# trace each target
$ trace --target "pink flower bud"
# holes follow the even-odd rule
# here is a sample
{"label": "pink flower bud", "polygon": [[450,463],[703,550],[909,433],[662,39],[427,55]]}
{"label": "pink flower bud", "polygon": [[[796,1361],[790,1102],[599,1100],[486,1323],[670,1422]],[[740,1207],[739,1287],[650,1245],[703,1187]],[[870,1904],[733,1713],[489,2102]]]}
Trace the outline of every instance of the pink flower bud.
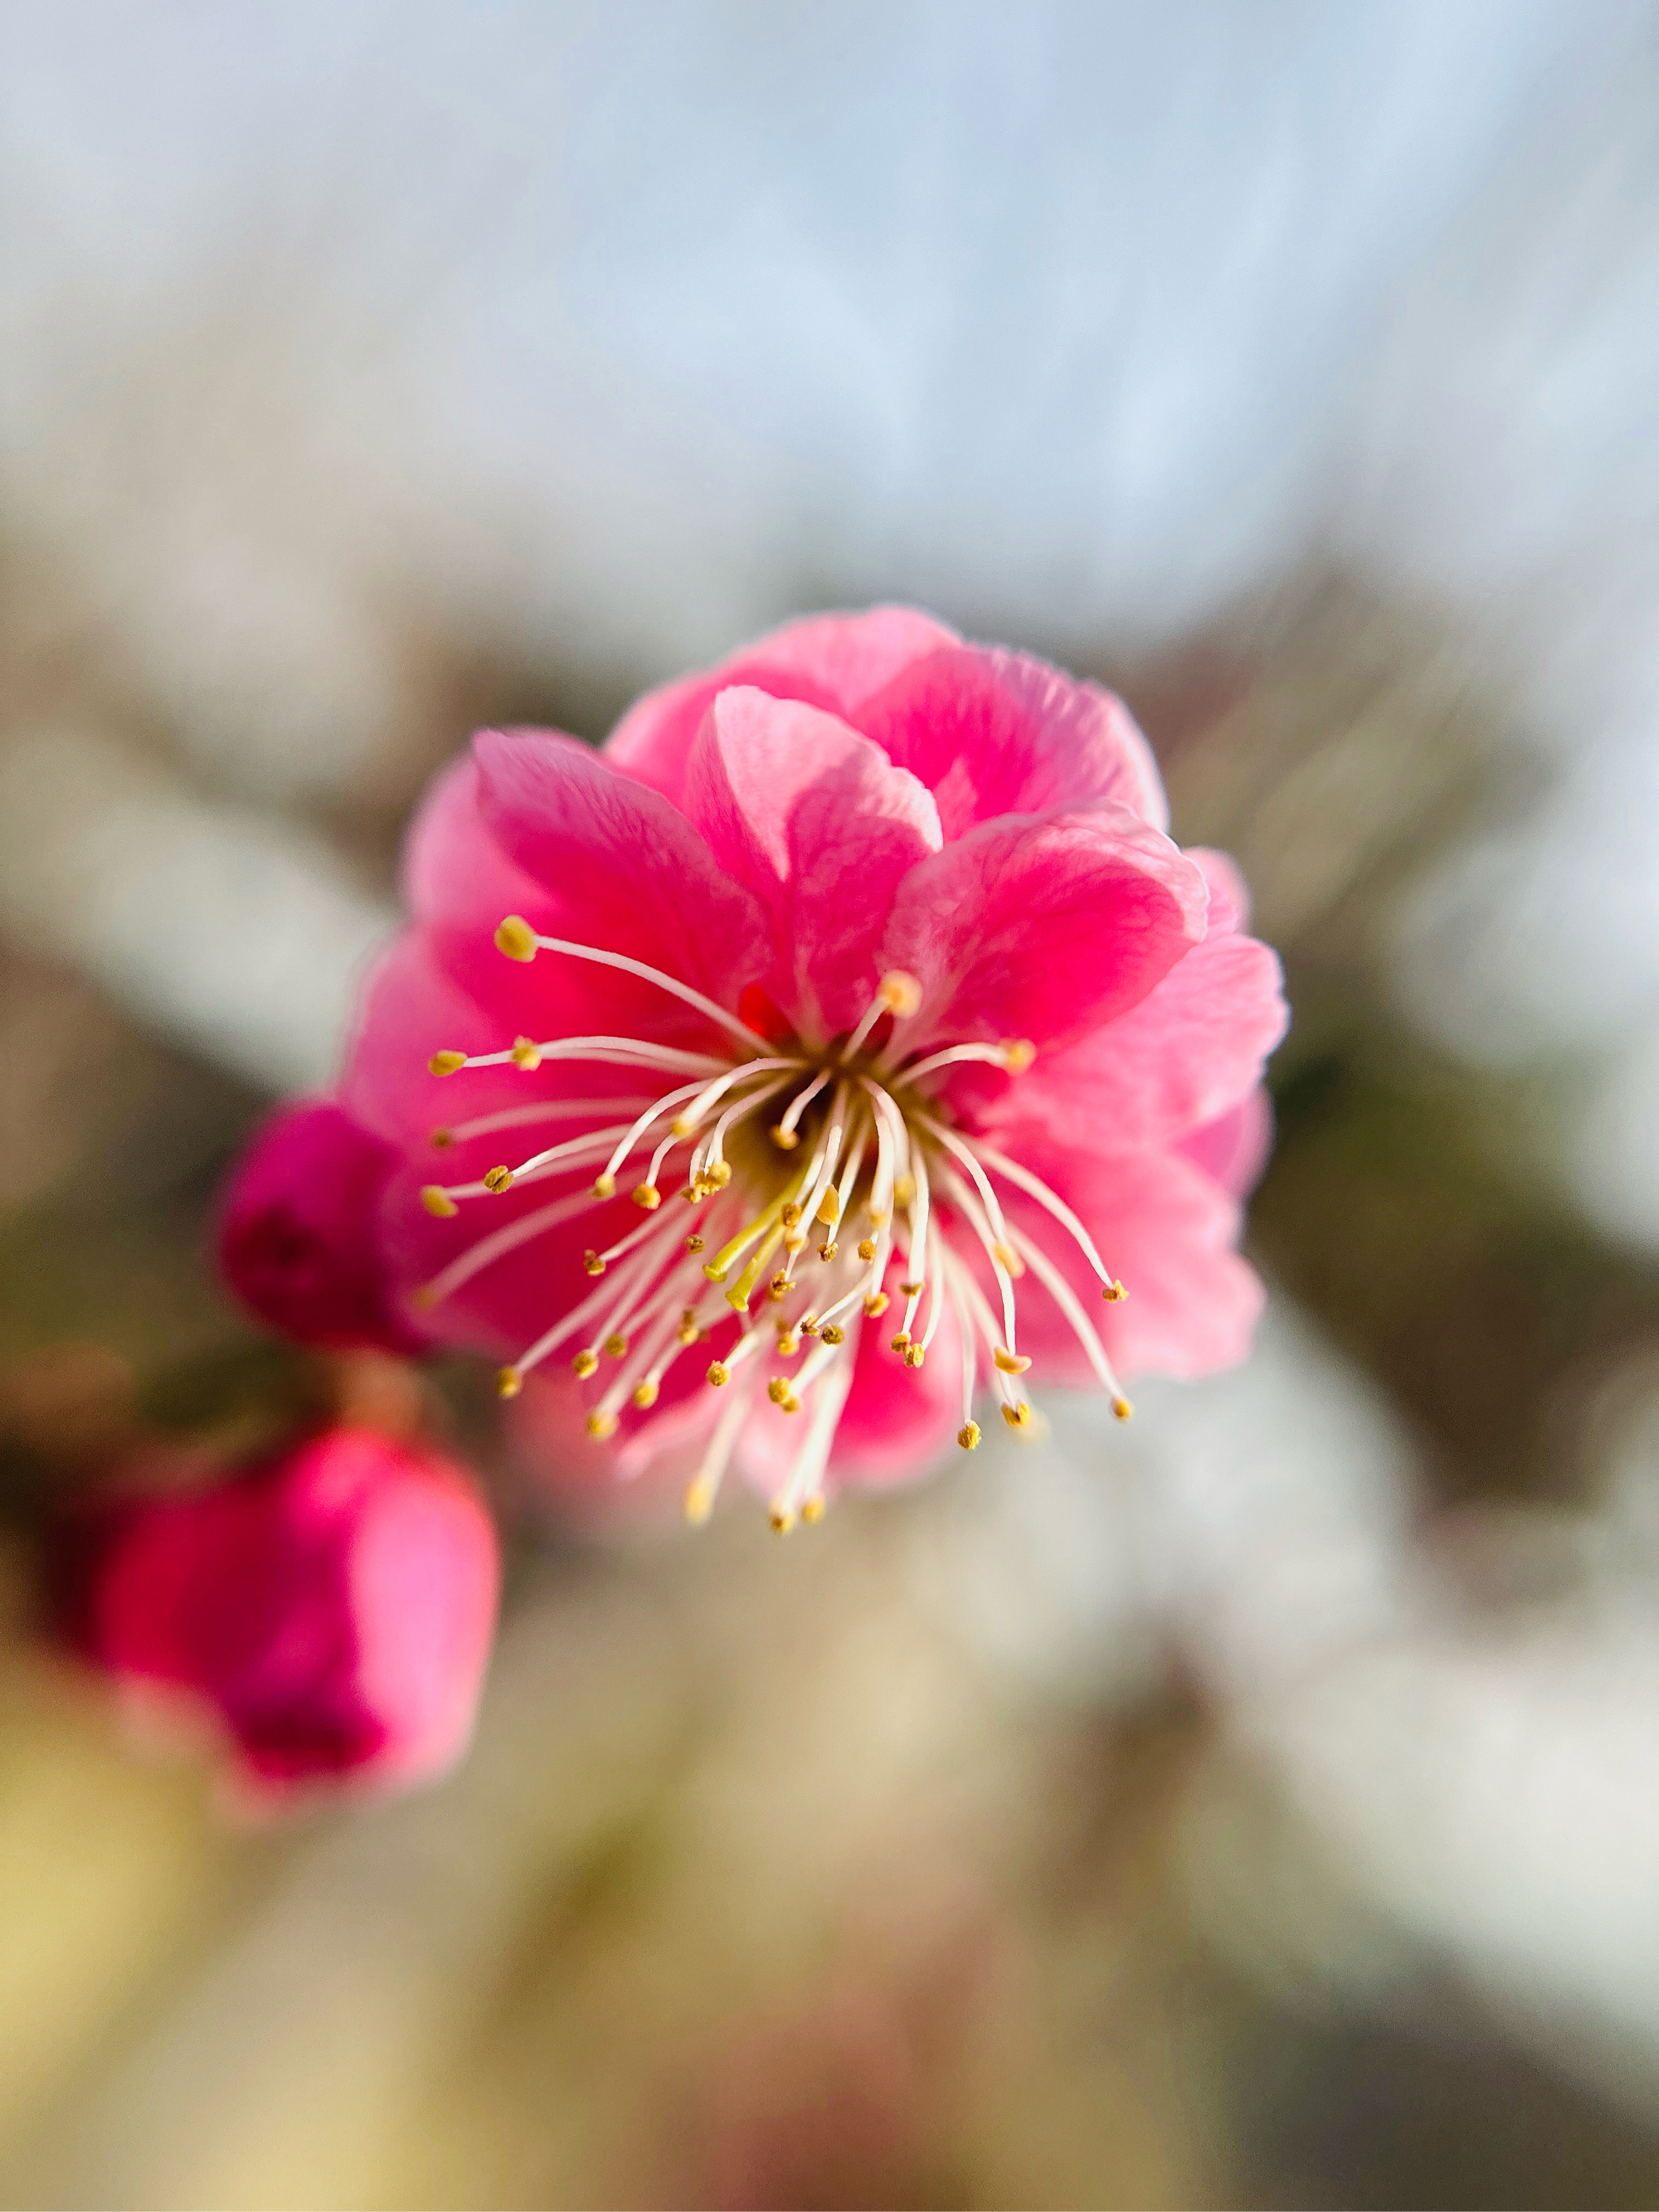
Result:
{"label": "pink flower bud", "polygon": [[212,1489],[103,1505],[67,1531],[61,1550],[60,1596],[70,1638],[96,1663],[131,1686],[165,1686],[201,1699],[234,1739],[242,1777],[266,1797],[330,1778],[398,1786],[435,1777],[457,1759],[469,1738],[494,1631],[500,1576],[496,1530],[472,1481],[458,1466],[366,1431],[335,1428]]}
{"label": "pink flower bud", "polygon": [[378,1220],[383,1189],[398,1164],[396,1155],[331,1102],[301,1102],[279,1109],[262,1127],[242,1158],[222,1201],[217,1236],[221,1267],[232,1288],[260,1319],[300,1342],[332,1348],[374,1346],[410,1355],[424,1350],[423,1340],[399,1314],[390,1297],[378,1248]]}

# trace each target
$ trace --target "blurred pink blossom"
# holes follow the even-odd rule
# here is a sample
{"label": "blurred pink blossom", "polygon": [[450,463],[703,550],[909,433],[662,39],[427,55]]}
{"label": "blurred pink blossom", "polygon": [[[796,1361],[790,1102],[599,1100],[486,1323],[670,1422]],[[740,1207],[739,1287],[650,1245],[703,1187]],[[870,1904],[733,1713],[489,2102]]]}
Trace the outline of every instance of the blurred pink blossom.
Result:
{"label": "blurred pink blossom", "polygon": [[60,1532],[58,1591],[63,1620],[73,1643],[95,1663],[136,1691],[178,1692],[216,1719],[234,1743],[238,1776],[256,1798],[277,1799],[307,1785],[347,1778],[386,1788],[432,1778],[456,1760],[468,1741],[494,1632],[501,1568],[495,1526],[471,1478],[455,1464],[363,1429],[334,1428],[215,1487],[111,1499],[77,1516]]}
{"label": "blurred pink blossom", "polygon": [[691,1478],[687,1509],[701,1518],[733,1460],[787,1528],[845,1483],[885,1484],[921,1472],[954,1436],[971,1449],[988,1395],[1017,1430],[1031,1418],[1025,1376],[1100,1385],[1127,1417],[1120,1370],[1196,1376],[1244,1355],[1262,1292],[1236,1250],[1242,1194],[1266,1152],[1261,1070],[1285,1021],[1276,957],[1244,933],[1245,892],[1227,860],[1173,844],[1156,764],[1121,702],[1024,656],[970,647],[925,615],[893,608],[801,622],[639,702],[599,753],[547,731],[487,732],[435,784],[410,836],[404,872],[412,922],[371,978],[339,1101],[397,1163],[371,1232],[351,1199],[315,1243],[349,1247],[345,1273],[360,1282],[367,1253],[410,1322],[505,1358],[503,1392],[561,1367],[624,1476],[671,1458]]}
{"label": "blurred pink blossom", "polygon": [[255,1133],[222,1199],[217,1227],[218,1254],[224,1275],[248,1306],[269,1324],[308,1343],[332,1349],[374,1347],[405,1354],[421,1351],[424,1340],[398,1315],[377,1253],[377,1224],[382,1194],[398,1158],[331,1100],[301,1100],[278,1109]]}

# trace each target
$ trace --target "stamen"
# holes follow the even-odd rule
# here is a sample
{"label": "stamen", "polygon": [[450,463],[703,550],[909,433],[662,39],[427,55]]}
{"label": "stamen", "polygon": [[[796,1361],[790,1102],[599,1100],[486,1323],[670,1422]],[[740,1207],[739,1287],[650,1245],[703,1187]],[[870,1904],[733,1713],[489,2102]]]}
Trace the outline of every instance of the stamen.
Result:
{"label": "stamen", "polygon": [[913,1017],[921,1004],[922,990],[917,979],[904,970],[892,970],[883,976],[871,1006],[843,1048],[841,1057],[842,1065],[849,1064],[884,1012],[892,1014],[896,1021]]}
{"label": "stamen", "polygon": [[1121,1396],[1121,1386],[1101,1340],[1075,1292],[1060,1271],[1034,1241],[1021,1235],[1019,1246],[1033,1273],[1054,1301],[1081,1343],[1101,1382],[1116,1399]]}
{"label": "stamen", "polygon": [[685,1505],[687,1516],[695,1525],[705,1522],[712,1510],[732,1450],[750,1408],[750,1397],[746,1391],[735,1394],[732,1401],[723,1410],[702,1464],[687,1490]]}
{"label": "stamen", "polygon": [[[726,1064],[712,1055],[653,1044],[636,1039],[607,1035],[542,1041],[534,1045],[544,1060],[582,1060],[605,1064],[615,1063],[636,1068],[654,1067],[667,1073],[708,1075],[722,1071]],[[450,1074],[460,1068],[516,1066],[514,1056],[520,1048],[516,1046],[493,1053],[466,1054],[440,1051],[428,1065],[434,1073]]]}
{"label": "stamen", "polygon": [[907,1167],[908,1134],[903,1120],[887,1092],[867,1077],[860,1077],[860,1085],[869,1095],[874,1112],[877,1141],[877,1165],[867,1210],[872,1224],[879,1228],[891,1215],[895,1182]]}
{"label": "stamen", "polygon": [[763,1085],[760,1090],[748,1093],[728,1107],[692,1157],[693,1173],[697,1173],[699,1159],[702,1176],[721,1183],[730,1180],[731,1170],[722,1154],[727,1131],[785,1087],[787,1078]]}
{"label": "stamen", "polygon": [[[942,1163],[939,1169],[950,1194],[980,1242],[990,1262],[999,1288],[1004,1316],[1003,1343],[1011,1352],[1016,1346],[1015,1301],[1011,1274],[1003,1255],[1013,1249],[994,1237],[983,1211],[967,1185]],[[993,1331],[990,1340],[994,1352],[995,1340]]]}
{"label": "stamen", "polygon": [[624,955],[537,933],[536,946],[618,969],[658,986],[702,1013],[750,1048],[758,1045],[763,1051],[769,1042],[707,996],[655,968]]}
{"label": "stamen", "polygon": [[513,1364],[520,1375],[526,1374],[584,1326],[592,1316],[608,1304],[612,1313],[618,1311],[640,1279],[649,1274],[660,1254],[674,1240],[669,1236],[659,1247],[648,1245],[635,1256],[634,1264],[625,1270],[622,1282],[609,1281],[562,1316]]}
{"label": "stamen", "polygon": [[592,1201],[584,1192],[556,1200],[482,1238],[422,1286],[422,1303],[431,1306],[444,1298],[484,1267],[540,1235],[545,1230],[586,1209]]}
{"label": "stamen", "polygon": [[[543,1120],[581,1118],[589,1115],[635,1112],[647,1102],[641,1099],[616,1097],[597,1100],[546,1099],[452,1125],[441,1132],[434,1131],[433,1142],[441,1135],[447,1146],[506,1129],[530,1126]],[[603,1133],[592,1130],[586,1134],[588,1141]],[[611,1133],[625,1125],[617,1121]]]}
{"label": "stamen", "polygon": [[1125,1296],[1121,1284],[1115,1281],[1106,1268],[1093,1242],[1076,1213],[1042,1180],[1000,1151],[981,1141],[977,1146],[979,1155],[988,1165],[1037,1200],[1073,1237],[1092,1269],[1105,1285],[1108,1302],[1115,1303]]}
{"label": "stamen", "polygon": [[613,1180],[620,1165],[647,1129],[672,1109],[696,1096],[702,1086],[693,1082],[671,1091],[652,1104],[629,1126],[605,1164],[600,1180]]}
{"label": "stamen", "polygon": [[1035,1047],[1024,1040],[993,1043],[965,1043],[941,1050],[907,1067],[888,1079],[888,1087],[895,1092],[948,1066],[969,1062],[985,1062],[1000,1067],[1012,1074],[1024,1073],[1036,1057]]}
{"label": "stamen", "polygon": [[731,1069],[708,1085],[674,1121],[674,1133],[681,1137],[691,1136],[708,1111],[732,1085],[746,1079],[780,1069],[793,1070],[804,1064],[795,1058],[753,1059]]}
{"label": "stamen", "polygon": [[824,1068],[794,1097],[778,1123],[770,1133],[773,1142],[783,1149],[793,1149],[799,1141],[797,1132],[798,1123],[807,1105],[830,1080],[830,1070]]}

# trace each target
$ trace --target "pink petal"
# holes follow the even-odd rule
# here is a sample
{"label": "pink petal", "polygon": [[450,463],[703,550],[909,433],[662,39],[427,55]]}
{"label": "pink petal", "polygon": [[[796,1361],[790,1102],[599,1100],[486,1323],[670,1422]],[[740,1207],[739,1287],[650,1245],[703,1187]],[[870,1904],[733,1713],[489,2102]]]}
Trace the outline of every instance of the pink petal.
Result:
{"label": "pink petal", "polygon": [[1184,848],[1188,858],[1201,870],[1210,890],[1206,934],[1210,939],[1245,930],[1248,926],[1252,908],[1249,887],[1237,864],[1225,853],[1212,848],[1192,847]]}
{"label": "pink petal", "polygon": [[898,889],[879,966],[909,970],[923,983],[924,1007],[905,1035],[907,1044],[930,1038],[1022,1039],[1051,1045],[1121,1015],[1140,1000],[1203,933],[1206,890],[1201,876],[1170,842],[1122,806],[1103,801],[1085,811],[1004,819],[981,824],[913,868]]}
{"label": "pink petal", "polygon": [[984,1127],[1002,1129],[1004,1149],[1019,1153],[1022,1131],[1032,1124],[1077,1146],[1120,1152],[1168,1144],[1232,1108],[1258,1084],[1266,1059],[1282,1037],[1288,1020],[1279,960],[1271,949],[1248,937],[1209,938],[1186,952],[1145,998],[1116,1019],[1060,1052],[1040,1056],[1026,1074],[973,1084],[976,1104],[969,1110],[969,1070],[957,1087],[962,1103]]}
{"label": "pink petal", "polygon": [[[571,738],[540,732],[485,732],[474,741],[481,773],[480,811],[504,851],[543,886],[562,920],[556,933],[648,963],[733,1009],[745,985],[767,972],[771,958],[764,909],[752,894],[721,872],[702,839],[674,806]],[[659,994],[664,1009],[657,1035],[683,1035],[686,1024],[670,994]]]}
{"label": "pink petal", "polygon": [[1274,1125],[1272,1103],[1265,1088],[1258,1086],[1235,1107],[1183,1138],[1176,1149],[1227,1193],[1241,1198],[1253,1189],[1264,1170],[1272,1149]]}
{"label": "pink petal", "polygon": [[848,717],[934,792],[946,837],[960,837],[975,823],[1006,814],[1046,812],[1096,798],[1117,801],[1161,831],[1168,827],[1167,807],[1157,765],[1143,737],[1120,699],[1093,684],[1078,683],[1042,662],[1009,652],[963,646],[938,651],[907,667],[884,690]]}
{"label": "pink petal", "polygon": [[720,690],[736,685],[751,686],[780,699],[795,699],[846,717],[911,661],[956,641],[956,634],[923,614],[904,607],[879,607],[865,613],[824,616],[793,623],[748,645],[716,669],[678,679],[647,693],[624,715],[605,744],[605,757],[617,767],[681,805],[690,751],[708,707]]}
{"label": "pink petal", "polygon": [[878,979],[873,953],[899,880],[943,842],[933,799],[918,781],[840,720],[810,706],[777,701],[756,688],[723,690],[713,703],[692,754],[687,777],[687,809],[722,867],[765,902],[772,915],[779,965],[771,994],[807,1036],[821,1042],[854,1024],[866,1010]]}
{"label": "pink petal", "polygon": [[476,933],[488,945],[499,922],[508,914],[521,913],[535,925],[552,913],[552,902],[542,885],[508,857],[482,817],[480,769],[471,751],[460,755],[432,780],[410,823],[404,842],[401,873],[404,901],[412,918]]}

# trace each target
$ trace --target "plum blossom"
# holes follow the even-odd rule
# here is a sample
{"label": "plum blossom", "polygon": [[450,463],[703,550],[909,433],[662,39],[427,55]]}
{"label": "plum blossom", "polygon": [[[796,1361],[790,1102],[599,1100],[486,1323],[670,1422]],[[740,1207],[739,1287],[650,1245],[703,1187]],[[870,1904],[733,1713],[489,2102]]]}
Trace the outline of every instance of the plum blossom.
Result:
{"label": "plum blossom", "polygon": [[134,1689],[183,1697],[207,1711],[228,1738],[244,1788],[267,1802],[330,1780],[387,1789],[434,1778],[458,1759],[468,1741],[494,1632],[501,1568],[495,1528],[471,1477],[453,1463],[366,1430],[334,1428],[214,1486],[158,1493],[153,1486],[81,1512],[60,1531],[58,1580],[62,1620],[74,1644],[94,1662]]}
{"label": "plum blossom", "polygon": [[731,1466],[764,1492],[779,1529],[817,1518],[837,1487],[891,1482],[925,1469],[951,1439],[974,1449],[988,1401],[1015,1431],[1031,1425],[1034,1382],[1097,1386],[1127,1419],[1124,1379],[1139,1371],[1194,1376],[1243,1357],[1263,1293],[1237,1249],[1242,1200],[1268,1141],[1261,1070],[1285,1023],[1277,957],[1245,933],[1246,894],[1229,861],[1173,843],[1154,759],[1121,701],[1022,654],[973,647],[920,612],[890,608],[799,622],[637,702],[599,751],[544,730],[487,731],[435,783],[410,835],[404,869],[411,922],[369,980],[337,1104],[386,1174],[375,1224],[344,1237],[361,1282],[365,1253],[397,1322],[496,1357],[504,1395],[562,1370],[624,1478],[668,1455],[684,1469],[690,1517],[705,1517]]}

